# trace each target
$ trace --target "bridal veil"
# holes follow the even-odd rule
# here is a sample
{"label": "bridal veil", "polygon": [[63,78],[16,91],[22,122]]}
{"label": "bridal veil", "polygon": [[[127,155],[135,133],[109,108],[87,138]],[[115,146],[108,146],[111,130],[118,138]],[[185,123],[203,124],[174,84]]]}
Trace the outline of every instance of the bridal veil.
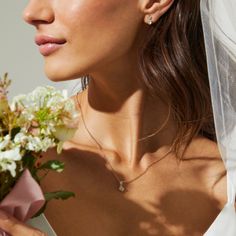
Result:
{"label": "bridal veil", "polygon": [[235,206],[236,184],[236,0],[201,0],[201,12],[204,34],[206,51],[207,55],[208,70],[212,102],[217,139],[221,154],[223,160],[227,171],[227,185],[228,201],[226,205],[208,230],[203,236],[232,236],[236,235],[236,217]]}

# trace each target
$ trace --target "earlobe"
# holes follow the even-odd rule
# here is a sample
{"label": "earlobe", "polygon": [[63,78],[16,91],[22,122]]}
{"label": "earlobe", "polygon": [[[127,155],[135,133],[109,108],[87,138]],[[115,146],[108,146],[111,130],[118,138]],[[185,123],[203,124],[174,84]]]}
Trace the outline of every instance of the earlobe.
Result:
{"label": "earlobe", "polygon": [[143,11],[145,15],[144,20],[144,22],[150,25],[154,24],[153,23],[157,22],[160,17],[167,12],[169,8],[170,8],[174,1],[175,0],[144,0],[145,4],[143,10]]}
{"label": "earlobe", "polygon": [[153,24],[153,20],[152,15],[146,15],[145,18],[145,23],[149,24],[147,25],[152,25]]}

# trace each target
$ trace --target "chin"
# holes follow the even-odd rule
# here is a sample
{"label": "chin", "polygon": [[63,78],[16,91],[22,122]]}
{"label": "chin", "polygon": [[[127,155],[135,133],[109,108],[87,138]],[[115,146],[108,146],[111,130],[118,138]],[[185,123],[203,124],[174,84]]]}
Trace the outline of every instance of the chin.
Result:
{"label": "chin", "polygon": [[87,74],[82,72],[81,72],[77,69],[78,70],[74,71],[68,66],[62,65],[64,66],[58,66],[54,67],[50,65],[45,64],[45,66],[44,70],[47,77],[49,79],[54,82],[66,81],[71,80],[77,79]]}

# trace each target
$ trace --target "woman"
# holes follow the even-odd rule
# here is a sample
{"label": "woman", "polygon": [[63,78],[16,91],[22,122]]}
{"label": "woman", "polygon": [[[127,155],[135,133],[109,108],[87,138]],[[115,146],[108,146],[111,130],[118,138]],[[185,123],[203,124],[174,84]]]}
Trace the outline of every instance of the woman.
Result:
{"label": "woman", "polygon": [[[24,20],[36,28],[36,43],[45,60],[45,71],[50,80],[57,82],[82,77],[86,85],[81,93],[73,97],[81,113],[81,117],[78,130],[74,138],[65,144],[63,153],[58,157],[66,162],[66,168],[63,174],[57,175],[51,174],[51,178],[44,186],[45,190],[56,188],[70,189],[76,193],[77,197],[65,202],[53,202],[48,205],[46,216],[58,235],[68,236],[81,235],[133,236],[152,235],[168,236],[201,235],[207,230],[227,201],[225,169],[216,144],[208,81],[202,29],[201,25],[199,0],[165,0],[113,1],[82,0],[42,1],[30,0],[24,12]],[[0,227],[13,235],[44,235],[42,233],[18,222],[14,219],[1,213]],[[44,155],[55,160],[56,154],[54,149]]]}

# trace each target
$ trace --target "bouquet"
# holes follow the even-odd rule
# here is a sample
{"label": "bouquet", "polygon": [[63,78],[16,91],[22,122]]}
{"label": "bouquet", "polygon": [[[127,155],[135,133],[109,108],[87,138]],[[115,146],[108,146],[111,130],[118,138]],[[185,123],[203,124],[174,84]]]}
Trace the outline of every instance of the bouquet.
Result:
{"label": "bouquet", "polygon": [[6,211],[23,222],[42,213],[50,199],[67,199],[75,195],[72,192],[60,191],[43,194],[39,186],[42,179],[45,178],[49,171],[53,171],[62,172],[65,164],[58,160],[46,160],[42,162],[41,154],[51,148],[56,148],[58,155],[62,150],[63,142],[73,137],[79,123],[77,123],[79,114],[73,101],[67,98],[66,91],[57,91],[52,86],[38,87],[33,91],[26,95],[19,95],[13,98],[10,104],[7,97],[8,89],[11,83],[6,73],[0,80],[0,209]]}

